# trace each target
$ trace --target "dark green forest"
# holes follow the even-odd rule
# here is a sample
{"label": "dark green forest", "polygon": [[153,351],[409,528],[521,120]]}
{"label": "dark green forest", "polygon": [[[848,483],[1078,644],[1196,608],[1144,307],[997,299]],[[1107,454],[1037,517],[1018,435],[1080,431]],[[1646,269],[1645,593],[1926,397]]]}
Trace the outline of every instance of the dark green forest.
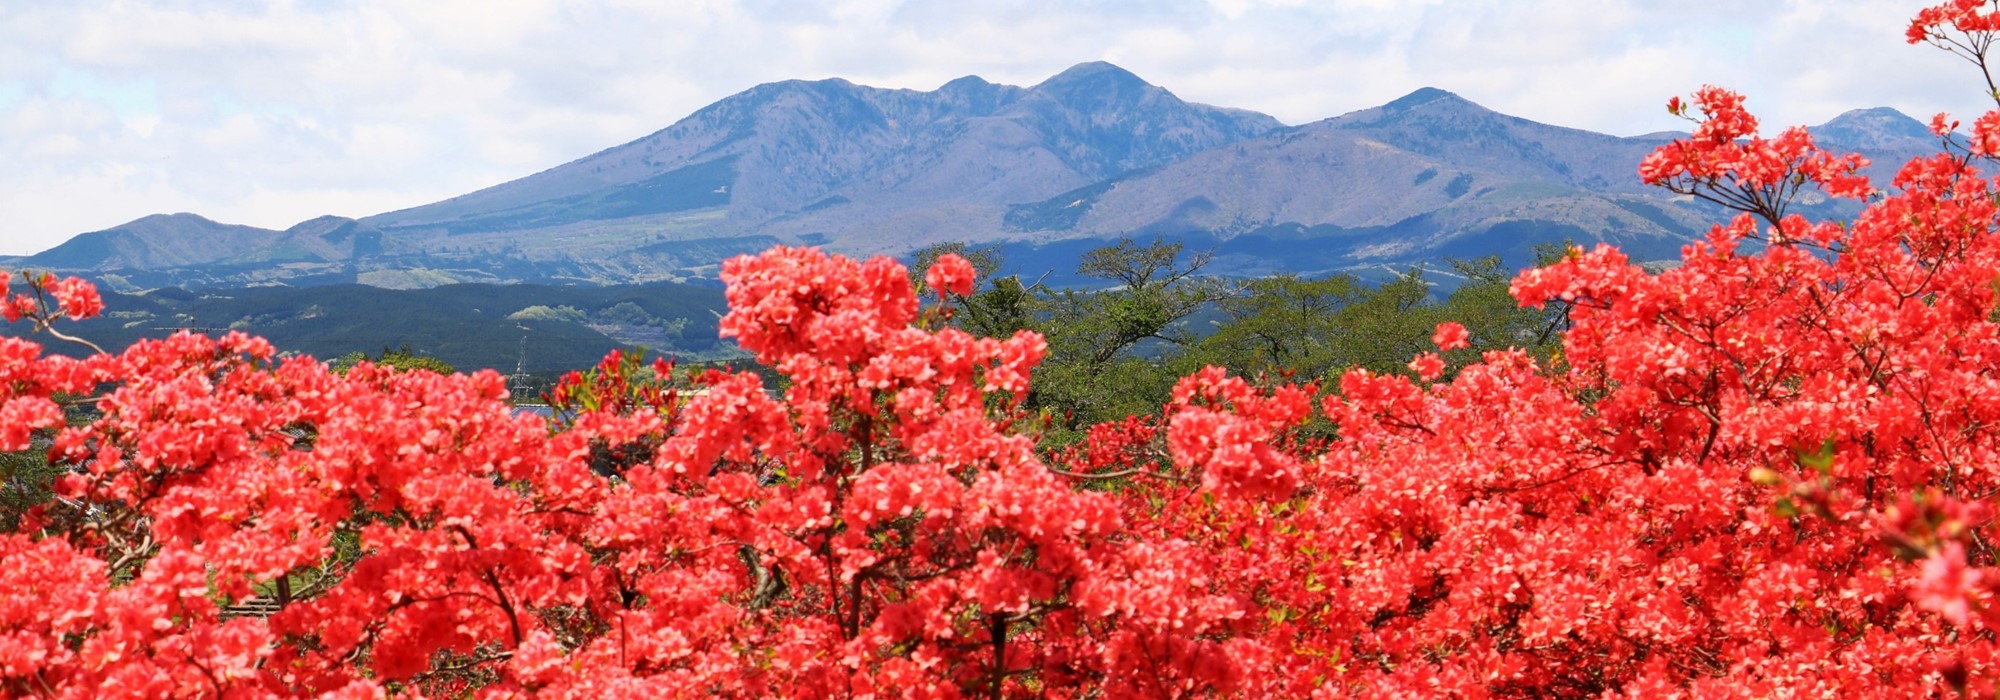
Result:
{"label": "dark green forest", "polygon": [[[390,351],[432,357],[463,371],[492,367],[508,373],[520,367],[532,374],[552,374],[593,365],[612,349],[642,346],[659,353],[697,359],[731,355],[731,346],[718,340],[716,323],[726,306],[720,289],[691,285],[656,283],[602,287],[513,284],[463,284],[416,290],[396,290],[358,285],[200,290],[158,289],[139,294],[103,293],[107,312],[99,318],[66,324],[66,331],[114,351],[145,337],[163,337],[184,328],[212,335],[237,330],[267,338],[278,348],[327,360],[358,352],[379,356]],[[80,346],[44,341],[52,352],[81,353]],[[21,333],[27,328],[9,324],[0,332]]]}

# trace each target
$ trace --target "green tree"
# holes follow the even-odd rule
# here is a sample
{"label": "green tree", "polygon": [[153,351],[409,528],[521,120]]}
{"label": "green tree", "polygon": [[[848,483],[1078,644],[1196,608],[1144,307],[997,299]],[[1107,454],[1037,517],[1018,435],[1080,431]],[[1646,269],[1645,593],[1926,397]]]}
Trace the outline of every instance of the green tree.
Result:
{"label": "green tree", "polygon": [[448,375],[457,372],[454,366],[437,358],[413,350],[406,344],[395,350],[384,347],[379,355],[373,356],[357,351],[336,358],[328,363],[331,368],[343,373],[363,360],[377,365],[391,367],[399,371],[422,370]]}
{"label": "green tree", "polygon": [[931,298],[937,294],[924,282],[924,275],[940,256],[947,254],[955,254],[968,259],[978,274],[972,295],[954,300],[954,311],[949,323],[976,336],[1004,338],[1024,329],[1042,330],[1035,320],[1036,306],[1033,285],[1023,284],[1017,275],[1001,275],[1006,260],[997,246],[973,247],[955,242],[935,245],[916,252],[909,273],[920,297]]}
{"label": "green tree", "polygon": [[1554,326],[1560,319],[1541,309],[1522,309],[1507,291],[1513,274],[1495,256],[1473,260],[1448,260],[1449,276],[1463,281],[1442,300],[1436,298],[1430,272],[1420,267],[1373,287],[1348,274],[1310,280],[1284,274],[1245,282],[1239,294],[1217,303],[1222,317],[1215,331],[1177,361],[1176,372],[1185,373],[1205,365],[1220,365],[1241,376],[1329,380],[1352,367],[1378,372],[1405,372],[1413,355],[1437,349],[1430,339],[1437,325],[1450,320],[1463,324],[1471,334],[1471,348],[1446,353],[1447,373],[1476,359],[1484,350],[1520,347],[1545,356],[1551,354]]}
{"label": "green tree", "polygon": [[[1085,253],[1076,272],[1108,284],[1098,289],[1051,289],[997,273],[1005,262],[997,248],[944,243],[915,253],[911,275],[923,293],[922,274],[944,253],[965,256],[981,274],[971,295],[955,299],[951,324],[983,337],[1006,337],[1023,328],[1042,333],[1050,345],[1029,401],[1052,416],[1058,444],[1091,424],[1128,415],[1157,414],[1177,378],[1209,364],[1223,367],[1238,375],[1275,382],[1320,380],[1330,390],[1332,381],[1349,368],[1401,374],[1415,354],[1437,350],[1431,339],[1438,324],[1454,320],[1469,329],[1472,347],[1446,353],[1447,373],[1477,359],[1483,350],[1519,347],[1552,357],[1552,341],[1564,320],[1560,312],[1521,308],[1508,291],[1512,274],[1497,257],[1447,261],[1447,270],[1433,273],[1420,266],[1373,286],[1350,273],[1311,279],[1291,274],[1234,282],[1199,275],[1210,259],[1209,253],[1187,253],[1181,244],[1158,241],[1143,245],[1128,238]],[[1432,280],[1435,274],[1461,280],[1452,292],[1439,300]],[[1564,247],[1537,249],[1544,264],[1562,258]]]}
{"label": "green tree", "polygon": [[1108,289],[1045,291],[1038,296],[1037,322],[1051,347],[1029,401],[1053,413],[1069,431],[1128,415],[1157,413],[1176,379],[1166,362],[1200,338],[1184,321],[1207,306],[1234,294],[1233,286],[1226,281],[1197,275],[1212,257],[1205,252],[1183,256],[1183,245],[1159,240],[1143,245],[1127,238],[1084,254],[1077,269],[1078,274],[1113,283]]}
{"label": "green tree", "polygon": [[[1522,307],[1509,291],[1516,270],[1503,267],[1498,257],[1489,257],[1468,261],[1451,260],[1453,271],[1467,280],[1444,301],[1441,320],[1457,321],[1466,327],[1470,334],[1471,348],[1455,355],[1448,372],[1475,359],[1480,351],[1513,347],[1521,348],[1542,359],[1555,358],[1559,344],[1559,332],[1567,327],[1567,307],[1557,308],[1553,304],[1546,308]],[[1561,260],[1565,245],[1557,247],[1537,246],[1537,268]]]}
{"label": "green tree", "polygon": [[1215,331],[1190,350],[1180,364],[1194,367],[1211,364],[1222,366],[1241,376],[1294,374],[1304,377],[1318,377],[1329,371],[1337,361],[1333,345],[1340,332],[1340,313],[1368,296],[1372,291],[1352,275],[1337,275],[1320,279],[1304,279],[1296,275],[1288,274],[1246,281],[1237,294],[1217,302],[1221,317]]}
{"label": "green tree", "polygon": [[[55,434],[55,430],[40,430],[31,436],[29,449],[13,452],[0,452],[0,532],[18,532],[28,511],[49,501],[53,496],[53,483],[69,470],[65,466],[50,463],[47,454]],[[66,424],[74,426],[86,424],[97,416],[93,403],[70,397],[58,397],[58,402],[63,408]]]}

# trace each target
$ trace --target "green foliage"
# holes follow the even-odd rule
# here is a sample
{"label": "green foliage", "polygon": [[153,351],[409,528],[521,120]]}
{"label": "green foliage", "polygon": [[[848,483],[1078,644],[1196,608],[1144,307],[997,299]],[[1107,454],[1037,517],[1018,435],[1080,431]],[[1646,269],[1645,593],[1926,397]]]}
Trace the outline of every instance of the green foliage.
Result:
{"label": "green foliage", "polygon": [[603,322],[636,325],[648,325],[658,322],[655,318],[634,302],[625,301],[600,310],[593,315],[596,319]]}
{"label": "green foliage", "polygon": [[1030,405],[1051,410],[1060,429],[1071,430],[1129,415],[1156,413],[1176,379],[1171,362],[1162,362],[1198,340],[1184,320],[1234,292],[1223,280],[1197,276],[1210,259],[1206,252],[1183,256],[1182,244],[1159,241],[1143,245],[1128,239],[1084,254],[1076,272],[1116,284],[1111,288],[1093,291],[1070,289],[1040,293],[1035,318],[1049,342],[1049,355],[1037,377]]}
{"label": "green foliage", "polygon": [[676,343],[684,339],[688,318],[664,319],[654,316],[636,302],[630,301],[624,301],[599,310],[590,316],[590,321],[594,324],[634,327],[657,331],[661,339]]}
{"label": "green foliage", "polygon": [[518,321],[539,321],[554,322],[583,323],[588,320],[588,316],[582,311],[570,306],[562,305],[552,307],[544,305],[531,305],[506,316],[507,320]]}
{"label": "green foliage", "polygon": [[1090,367],[1101,367],[1146,339],[1184,346],[1195,338],[1179,323],[1207,305],[1230,296],[1234,291],[1222,280],[1195,276],[1209,261],[1209,255],[1201,252],[1181,261],[1182,244],[1158,241],[1143,247],[1126,238],[1116,244],[1087,252],[1076,270],[1082,275],[1118,283],[1116,287],[1101,291],[1066,290],[1045,294],[1047,312],[1051,317],[1051,355],[1065,362],[1079,362]]}
{"label": "green foliage", "polygon": [[[1523,308],[1510,293],[1511,280],[1516,271],[1502,266],[1499,258],[1484,258],[1473,261],[1453,261],[1453,270],[1469,280],[1445,300],[1442,320],[1457,321],[1470,331],[1473,350],[1520,348],[1541,360],[1555,358],[1559,346],[1559,331],[1567,328],[1567,307]],[[1539,253],[1537,266],[1549,264],[1555,260]],[[1472,358],[1467,354],[1454,368]]]}
{"label": "green foliage", "polygon": [[[1419,268],[1375,285],[1347,273],[1314,279],[1287,274],[1235,283],[1198,274],[1210,259],[1206,253],[1186,254],[1181,244],[1156,241],[1146,245],[1127,239],[1085,253],[1077,273],[1109,283],[1107,289],[1055,289],[992,273],[1004,263],[997,250],[948,243],[918,252],[911,271],[920,286],[924,272],[941,254],[966,256],[982,274],[972,296],[954,300],[952,324],[982,336],[1005,337],[1023,328],[1041,332],[1049,342],[1049,353],[1037,374],[1029,404],[1049,415],[1056,445],[1077,437],[1083,427],[1123,416],[1157,414],[1177,379],[1207,364],[1224,367],[1236,375],[1275,381],[1321,381],[1326,388],[1342,373],[1356,367],[1384,373],[1409,373],[1407,365],[1417,353],[1437,350],[1431,339],[1437,324],[1456,320],[1469,330],[1472,348],[1446,352],[1447,374],[1477,359],[1483,350],[1519,347],[1550,360],[1557,332],[1567,320],[1560,309],[1522,309],[1508,292],[1512,274],[1497,257],[1449,261],[1447,270],[1435,273]],[[1434,275],[1461,281],[1443,300],[1433,292]],[[1549,245],[1536,250],[1543,265],[1563,257],[1567,247]]]}
{"label": "green foliage", "polygon": [[1303,380],[1329,380],[1354,367],[1382,373],[1407,372],[1406,364],[1418,353],[1437,350],[1430,339],[1438,323],[1459,322],[1470,332],[1472,348],[1446,353],[1447,374],[1476,359],[1483,350],[1518,347],[1546,357],[1553,347],[1547,311],[1521,308],[1508,291],[1511,272],[1503,268],[1497,257],[1449,262],[1449,276],[1464,280],[1441,301],[1434,298],[1428,272],[1420,268],[1373,287],[1345,274],[1312,281],[1285,275],[1248,282],[1241,286],[1241,294],[1220,304],[1226,320],[1182,361],[1185,370],[1209,364],[1223,366],[1242,376],[1287,375]]}
{"label": "green foliage", "polygon": [[35,448],[18,452],[0,453],[0,532],[19,532],[22,519],[28,510],[49,500],[52,495],[51,486],[64,471],[62,467],[50,464],[46,456],[47,443],[38,439]]}
{"label": "green foliage", "polygon": [[[53,496],[53,485],[67,470],[64,466],[50,463],[46,452],[53,442],[53,431],[43,430],[32,436],[30,449],[14,452],[0,452],[0,532],[18,532],[28,511],[49,501]],[[90,404],[59,396],[57,401],[63,405],[66,422],[70,425],[85,424],[95,416]]]}
{"label": "green foliage", "polygon": [[421,370],[448,375],[456,372],[456,367],[437,358],[412,350],[407,344],[395,350],[384,348],[379,355],[372,356],[356,351],[330,361],[328,365],[337,371],[344,372],[363,360],[379,366],[391,367],[399,371]]}
{"label": "green foliage", "polygon": [[1039,328],[1035,321],[1036,305],[1035,292],[1016,276],[999,276],[1005,265],[1005,258],[996,246],[971,247],[957,242],[933,246],[917,251],[909,268],[913,284],[921,297],[935,297],[936,291],[928,288],[923,276],[941,255],[955,254],[967,259],[978,273],[974,295],[954,300],[953,325],[981,337],[1006,338],[1021,330]]}
{"label": "green foliage", "polygon": [[1342,338],[1342,317],[1353,315],[1348,308],[1368,298],[1370,289],[1352,275],[1338,275],[1320,279],[1303,279],[1291,274],[1246,281],[1235,295],[1217,304],[1224,318],[1215,332],[1203,340],[1189,361],[1221,365],[1244,377],[1288,372],[1318,377],[1332,370],[1337,354],[1333,346]]}

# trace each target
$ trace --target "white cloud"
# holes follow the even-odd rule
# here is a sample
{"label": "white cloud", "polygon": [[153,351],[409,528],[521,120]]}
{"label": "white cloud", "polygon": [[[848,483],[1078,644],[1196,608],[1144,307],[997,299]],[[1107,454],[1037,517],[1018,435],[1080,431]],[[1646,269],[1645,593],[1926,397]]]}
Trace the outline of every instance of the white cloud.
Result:
{"label": "white cloud", "polygon": [[865,84],[930,89],[961,74],[1030,85],[1078,61],[1110,59],[1190,100],[1264,111],[1292,124],[1373,106],[1425,85],[1449,89],[1494,109],[1545,122],[1626,134],[1678,127],[1660,108],[1666,98],[1710,82],[1742,90],[1772,124],[1818,123],[1848,108],[1889,105],[1921,117],[1943,109],[1970,115],[1981,106],[1970,68],[1934,50],[1902,45],[1902,25],[1921,3],[1886,0],[1788,0],[1770,3],[1531,0],[857,0],[811,4],[772,0],[438,0],[278,0],[264,4],[165,0],[11,3],[0,15],[0,200],[13,226],[0,232],[0,253],[33,253],[72,235],[158,212],[194,211],[220,220],[278,228],[321,214],[364,215],[425,203],[544,169],[656,130],[721,97],[765,81],[840,76]]}

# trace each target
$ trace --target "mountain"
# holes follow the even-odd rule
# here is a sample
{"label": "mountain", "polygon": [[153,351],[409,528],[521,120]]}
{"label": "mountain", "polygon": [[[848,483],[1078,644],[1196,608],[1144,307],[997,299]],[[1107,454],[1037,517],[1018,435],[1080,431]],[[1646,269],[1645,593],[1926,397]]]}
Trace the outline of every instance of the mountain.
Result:
{"label": "mountain", "polygon": [[64,269],[145,269],[193,266],[220,262],[240,251],[260,249],[274,239],[279,232],[247,226],[222,224],[191,213],[178,213],[144,217],[113,228],[78,235],[52,249],[26,258],[25,263],[29,267]]}
{"label": "mountain", "polygon": [[1493,112],[1445,90],[1424,88],[1387,104],[1201,153],[1165,167],[1100,183],[1011,209],[1006,222],[1022,236],[1105,238],[1127,233],[1215,239],[1225,265],[1245,273],[1407,263],[1444,256],[1500,255],[1524,263],[1534,244],[1562,240],[1617,242],[1643,258],[1669,256],[1712,219],[1710,213],[1671,202],[1638,181],[1635,165],[1663,139],[1623,138],[1538,123]]}
{"label": "mountain", "polygon": [[[533,175],[432,204],[355,219],[323,217],[280,231],[223,225],[189,214],[150,217],[78,238],[24,261],[26,265],[96,272],[117,288],[354,283],[406,289],[472,281],[578,284],[712,279],[719,260],[782,243],[820,245],[848,254],[901,254],[936,242],[1002,243],[1024,271],[1068,270],[1081,250],[1122,235],[1175,237],[1217,251],[1219,273],[1318,272],[1495,253],[1523,263],[1536,243],[1615,241],[1641,259],[1667,258],[1721,216],[1712,208],[1639,183],[1636,163],[1673,133],[1624,138],[1544,124],[1494,112],[1445,90],[1425,88],[1378,107],[1293,127],[1254,112],[1191,103],[1115,65],[1095,62],[1077,65],[1030,87],[1000,85],[969,75],[928,91],[874,88],[838,79],[772,82],[730,96],[652,134]],[[1923,125],[1892,109],[1851,111],[1817,128],[1824,144],[1867,154],[1883,169],[1934,143]],[[1839,216],[1846,204],[1806,202],[1807,213]]]}
{"label": "mountain", "polygon": [[1809,129],[1818,144],[1831,149],[1848,149],[1860,151],[1893,152],[1935,150],[1939,145],[1939,140],[1926,124],[1888,107],[1876,107],[1848,111],[1823,124]]}
{"label": "mountain", "polygon": [[1007,203],[1034,200],[1129,170],[1165,164],[1210,148],[1281,129],[1270,116],[1188,103],[1114,65],[1093,63],[1076,66],[1030,88],[996,85],[975,77],[960,78],[930,92],[864,87],[837,79],[766,84],[722,100],[653,135],[538,174],[438,203],[367,218],[365,222],[405,239],[487,248],[521,244],[520,230],[546,230],[561,249],[526,246],[519,253],[529,258],[637,249],[669,266],[688,260],[644,245],[765,235],[792,241],[835,241],[852,248],[885,251],[989,233],[975,228],[950,226],[977,210],[996,215]]}

